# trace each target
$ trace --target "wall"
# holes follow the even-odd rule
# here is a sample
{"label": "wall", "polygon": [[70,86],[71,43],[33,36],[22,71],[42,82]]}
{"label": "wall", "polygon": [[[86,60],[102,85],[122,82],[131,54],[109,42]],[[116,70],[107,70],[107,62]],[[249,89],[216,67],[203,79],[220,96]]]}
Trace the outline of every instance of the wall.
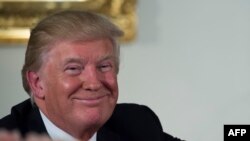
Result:
{"label": "wall", "polygon": [[[133,102],[147,105],[154,110],[162,122],[165,131],[175,136],[192,141],[218,141],[223,140],[223,124],[250,124],[250,114],[247,109],[250,105],[250,35],[250,1],[246,0],[139,0],[138,7],[139,24],[138,37],[136,41],[132,43],[123,45],[121,57],[121,70],[119,75],[120,93],[120,97],[119,102]],[[24,45],[1,45],[0,52],[0,83],[1,97],[0,118],[8,113],[10,106],[28,97],[22,89],[21,84],[20,70],[23,62],[25,47]]]}

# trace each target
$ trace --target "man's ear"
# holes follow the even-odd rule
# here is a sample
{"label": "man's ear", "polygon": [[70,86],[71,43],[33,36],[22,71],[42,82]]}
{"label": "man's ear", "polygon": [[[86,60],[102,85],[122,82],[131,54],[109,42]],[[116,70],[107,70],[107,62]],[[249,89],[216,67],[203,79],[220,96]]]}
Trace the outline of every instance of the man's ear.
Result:
{"label": "man's ear", "polygon": [[28,81],[31,91],[34,97],[38,98],[39,99],[44,99],[44,97],[45,97],[43,93],[42,94],[43,86],[41,80],[37,72],[29,71],[27,72],[26,73],[26,77]]}

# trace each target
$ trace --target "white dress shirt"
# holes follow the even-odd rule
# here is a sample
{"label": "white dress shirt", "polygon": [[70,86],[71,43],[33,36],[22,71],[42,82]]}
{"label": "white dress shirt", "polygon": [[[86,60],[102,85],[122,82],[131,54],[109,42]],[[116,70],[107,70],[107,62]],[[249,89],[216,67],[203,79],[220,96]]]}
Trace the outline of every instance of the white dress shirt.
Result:
{"label": "white dress shirt", "polygon": [[[77,141],[77,139],[76,139],[69,134],[64,131],[63,130],[59,128],[55,125],[43,114],[41,110],[40,109],[40,113],[43,121],[45,125],[47,131],[52,140],[68,141]],[[90,139],[89,141],[96,141],[96,132]]]}

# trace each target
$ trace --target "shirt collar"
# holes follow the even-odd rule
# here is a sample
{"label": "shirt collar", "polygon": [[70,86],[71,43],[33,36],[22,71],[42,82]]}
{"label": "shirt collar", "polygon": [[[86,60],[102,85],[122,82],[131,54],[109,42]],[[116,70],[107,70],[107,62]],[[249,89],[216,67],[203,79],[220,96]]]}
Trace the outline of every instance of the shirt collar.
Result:
{"label": "shirt collar", "polygon": [[[55,125],[45,116],[41,110],[39,110],[43,121],[45,125],[47,131],[49,135],[52,139],[53,140],[69,141],[77,141],[77,139],[76,139],[72,136],[61,129],[59,128]],[[96,132],[90,139],[89,141],[96,141]]]}

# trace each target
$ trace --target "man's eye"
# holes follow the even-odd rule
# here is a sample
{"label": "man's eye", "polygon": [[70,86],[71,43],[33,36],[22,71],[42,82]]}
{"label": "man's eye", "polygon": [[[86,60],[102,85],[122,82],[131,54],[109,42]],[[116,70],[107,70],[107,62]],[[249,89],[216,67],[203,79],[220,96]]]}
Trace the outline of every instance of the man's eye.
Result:
{"label": "man's eye", "polygon": [[67,73],[71,75],[75,75],[80,74],[83,68],[80,66],[68,66],[65,71]]}
{"label": "man's eye", "polygon": [[98,67],[101,72],[106,72],[111,70],[112,69],[112,65],[110,64],[103,64]]}

